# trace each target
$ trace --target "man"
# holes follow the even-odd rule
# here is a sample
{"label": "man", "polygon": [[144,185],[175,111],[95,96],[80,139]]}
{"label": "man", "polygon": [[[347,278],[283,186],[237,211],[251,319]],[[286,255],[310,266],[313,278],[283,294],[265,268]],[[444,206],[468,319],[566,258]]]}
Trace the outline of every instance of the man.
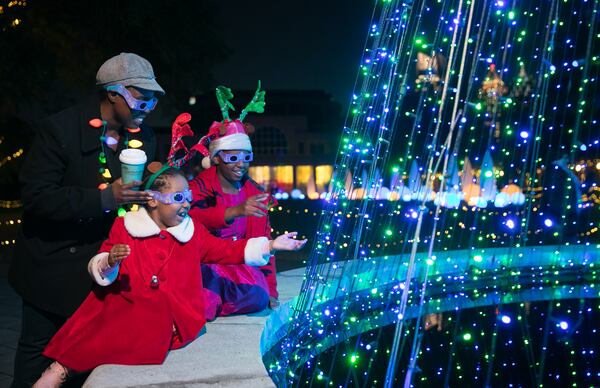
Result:
{"label": "man", "polygon": [[97,94],[79,104],[45,119],[37,127],[36,137],[20,174],[24,209],[23,220],[9,274],[10,283],[23,299],[22,329],[16,355],[13,387],[31,387],[51,361],[40,355],[50,339],[82,302],[90,291],[92,282],[87,272],[88,260],[96,254],[102,241],[106,238],[120,205],[128,203],[145,203],[149,198],[147,193],[133,189],[142,182],[122,183],[118,154],[135,138],[150,160],[154,160],[156,144],[153,132],[142,124],[145,117],[156,105],[156,95],[164,95],[164,91],[156,81],[151,64],[140,56],[130,53],[122,53],[104,62],[95,77],[100,88]]}

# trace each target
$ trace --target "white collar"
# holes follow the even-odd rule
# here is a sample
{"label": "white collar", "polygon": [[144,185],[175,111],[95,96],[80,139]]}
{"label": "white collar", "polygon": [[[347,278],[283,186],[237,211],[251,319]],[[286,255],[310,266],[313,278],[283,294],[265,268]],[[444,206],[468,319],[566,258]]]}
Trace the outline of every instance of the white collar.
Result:
{"label": "white collar", "polygon": [[[124,218],[124,222],[126,230],[131,236],[140,238],[158,235],[161,231],[159,228],[149,215],[145,208],[141,207],[137,212],[127,212]],[[186,216],[180,224],[166,229],[175,239],[182,243],[187,243],[192,238],[194,231],[194,226],[193,222],[189,216]]]}

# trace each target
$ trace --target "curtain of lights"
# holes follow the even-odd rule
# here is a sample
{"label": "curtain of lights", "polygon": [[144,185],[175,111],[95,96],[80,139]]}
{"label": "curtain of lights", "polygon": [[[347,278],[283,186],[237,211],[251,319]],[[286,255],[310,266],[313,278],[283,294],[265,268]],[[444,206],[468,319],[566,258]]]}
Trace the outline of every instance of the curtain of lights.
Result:
{"label": "curtain of lights", "polygon": [[376,1],[331,182],[299,296],[270,318],[262,338],[263,359],[274,381],[280,386],[479,386],[571,386],[600,384],[600,362],[596,356],[600,342],[594,324],[600,316],[598,235],[600,108],[598,81],[600,70],[599,0],[543,0],[521,1],[482,0]]}

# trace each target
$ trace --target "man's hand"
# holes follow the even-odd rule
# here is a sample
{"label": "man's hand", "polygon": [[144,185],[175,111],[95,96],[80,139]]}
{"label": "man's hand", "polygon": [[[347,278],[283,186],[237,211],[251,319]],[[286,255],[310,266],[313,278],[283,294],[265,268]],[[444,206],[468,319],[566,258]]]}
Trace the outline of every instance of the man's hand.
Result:
{"label": "man's hand", "polygon": [[108,264],[111,268],[120,263],[124,259],[129,256],[130,252],[130,247],[125,244],[115,244],[111,249],[109,253],[108,260]]}
{"label": "man's hand", "polygon": [[134,181],[130,183],[126,184],[122,184],[122,178],[119,178],[110,185],[115,200],[118,205],[129,203],[133,203],[144,204],[148,202],[152,197],[150,193],[144,191],[130,190],[134,187],[139,186],[143,183],[139,181]]}
{"label": "man's hand", "polygon": [[271,254],[277,251],[295,251],[300,249],[306,244],[307,240],[294,240],[298,233],[296,232],[292,232],[281,235],[269,242]]}
{"label": "man's hand", "polygon": [[236,206],[230,207],[225,210],[225,221],[230,224],[235,218],[242,217],[247,217],[251,216],[258,217],[263,217],[267,215],[268,209],[268,205],[263,202],[267,200],[269,194],[257,194],[247,199],[242,203]]}

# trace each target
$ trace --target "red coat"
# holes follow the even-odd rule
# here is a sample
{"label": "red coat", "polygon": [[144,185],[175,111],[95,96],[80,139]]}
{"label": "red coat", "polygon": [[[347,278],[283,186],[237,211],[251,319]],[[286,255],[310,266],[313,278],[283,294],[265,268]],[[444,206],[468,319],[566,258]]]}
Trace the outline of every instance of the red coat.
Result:
{"label": "red coat", "polygon": [[[81,306],[53,338],[43,354],[77,371],[86,371],[103,364],[161,364],[170,349],[184,346],[196,338],[205,322],[200,263],[243,264],[246,240],[228,241],[214,237],[201,225],[195,226],[190,219],[191,231],[187,230],[189,241],[184,243],[178,233],[158,229],[144,210],[140,210],[141,217],[145,214],[156,230],[148,234],[148,220],[139,223],[142,233],[121,217],[116,220],[106,241],[102,245],[100,252],[108,252],[114,244],[128,244],[131,249],[131,255],[122,261],[116,281],[107,287],[96,286]],[[159,287],[154,289],[149,286],[152,275],[158,275]],[[178,334],[173,336],[173,324]]]}
{"label": "red coat", "polygon": [[[189,186],[193,194],[192,208],[189,215],[195,220],[202,223],[212,232],[225,227],[224,216],[225,207],[218,206],[217,197],[222,196],[224,193],[219,180],[216,167],[212,167],[202,172],[189,182]],[[271,239],[271,227],[267,216],[265,217],[247,217],[247,225],[244,238],[265,237]],[[269,289],[270,296],[277,298],[278,296],[276,274],[275,256],[271,256],[269,264],[260,268],[266,279]],[[254,182],[247,178],[243,183],[240,192],[247,198],[255,195],[264,193]]]}

